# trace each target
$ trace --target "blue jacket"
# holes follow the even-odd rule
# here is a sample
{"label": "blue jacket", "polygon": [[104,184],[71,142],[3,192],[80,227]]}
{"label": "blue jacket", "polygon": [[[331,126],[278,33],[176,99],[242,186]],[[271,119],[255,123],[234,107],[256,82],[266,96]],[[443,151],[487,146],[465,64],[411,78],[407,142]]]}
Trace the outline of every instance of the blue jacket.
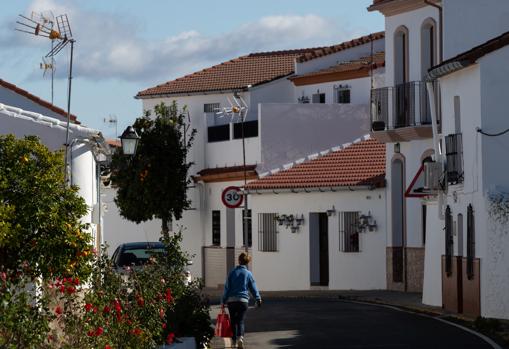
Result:
{"label": "blue jacket", "polygon": [[257,300],[261,299],[259,292],[252,274],[245,265],[239,265],[229,273],[229,274],[224,287],[224,293],[222,299],[223,304],[227,302],[229,298],[233,298],[239,301],[249,302],[249,295],[248,291],[250,291]]}

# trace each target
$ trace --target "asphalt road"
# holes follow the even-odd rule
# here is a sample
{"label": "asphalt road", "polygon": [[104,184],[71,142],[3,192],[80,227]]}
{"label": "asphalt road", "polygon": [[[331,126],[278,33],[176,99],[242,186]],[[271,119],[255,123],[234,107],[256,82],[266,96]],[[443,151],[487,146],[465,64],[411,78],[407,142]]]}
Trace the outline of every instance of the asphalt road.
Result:
{"label": "asphalt road", "polygon": [[397,348],[432,349],[447,348],[476,349],[493,348],[475,335],[453,326],[428,317],[379,306],[354,303],[333,299],[308,299],[267,299],[261,308],[250,307],[247,315],[246,330],[246,343],[248,349],[297,348],[317,349],[336,348]]}

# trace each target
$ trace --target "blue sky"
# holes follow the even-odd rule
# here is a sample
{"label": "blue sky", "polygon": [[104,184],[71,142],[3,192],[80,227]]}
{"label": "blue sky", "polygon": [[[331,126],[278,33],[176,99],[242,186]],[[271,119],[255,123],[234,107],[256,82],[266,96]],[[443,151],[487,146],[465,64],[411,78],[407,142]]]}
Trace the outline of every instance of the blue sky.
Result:
{"label": "blue sky", "polygon": [[[18,0],[3,2],[0,17],[0,77],[50,101],[50,79],[42,75],[39,64],[51,46],[49,40],[39,37],[34,37],[13,31],[18,14],[30,15],[33,10],[37,12],[50,10],[56,15],[67,12],[76,42],[75,48],[75,70],[72,95],[72,112],[86,125],[103,131],[106,136],[115,136],[115,130],[104,123],[104,119],[114,114],[118,119],[118,133],[142,113],[141,102],[132,97],[140,90],[250,52],[329,45],[383,29],[383,17],[377,13],[368,13],[366,9],[372,0],[267,0],[245,1],[221,0],[189,0],[185,1],[165,0],[86,0]],[[55,104],[62,107],[66,105],[66,80],[69,51],[65,49],[56,57]]]}

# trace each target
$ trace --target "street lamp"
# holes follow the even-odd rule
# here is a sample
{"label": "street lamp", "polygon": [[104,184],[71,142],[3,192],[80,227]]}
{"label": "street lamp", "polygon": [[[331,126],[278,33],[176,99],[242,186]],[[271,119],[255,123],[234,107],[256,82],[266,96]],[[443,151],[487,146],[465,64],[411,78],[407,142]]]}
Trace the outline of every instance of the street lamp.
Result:
{"label": "street lamp", "polygon": [[137,146],[139,142],[140,138],[140,137],[132,126],[128,126],[124,131],[120,138],[121,140],[122,148],[124,155],[126,155],[133,156],[136,152]]}

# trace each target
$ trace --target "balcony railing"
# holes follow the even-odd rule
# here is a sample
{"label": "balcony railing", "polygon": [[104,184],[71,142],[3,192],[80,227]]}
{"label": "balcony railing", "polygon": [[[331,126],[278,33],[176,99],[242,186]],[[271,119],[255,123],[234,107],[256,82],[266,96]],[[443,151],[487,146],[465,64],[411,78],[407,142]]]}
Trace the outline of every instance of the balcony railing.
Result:
{"label": "balcony railing", "polygon": [[418,81],[414,82],[410,82],[398,85],[394,87],[386,87],[371,90],[371,115],[372,131],[378,131],[389,130],[398,128],[431,125],[431,111],[425,82]]}
{"label": "balcony railing", "polygon": [[446,153],[446,164],[447,180],[449,184],[458,184],[463,182],[464,171],[463,170],[463,162],[462,139],[462,133],[456,134],[450,134],[445,137]]}

